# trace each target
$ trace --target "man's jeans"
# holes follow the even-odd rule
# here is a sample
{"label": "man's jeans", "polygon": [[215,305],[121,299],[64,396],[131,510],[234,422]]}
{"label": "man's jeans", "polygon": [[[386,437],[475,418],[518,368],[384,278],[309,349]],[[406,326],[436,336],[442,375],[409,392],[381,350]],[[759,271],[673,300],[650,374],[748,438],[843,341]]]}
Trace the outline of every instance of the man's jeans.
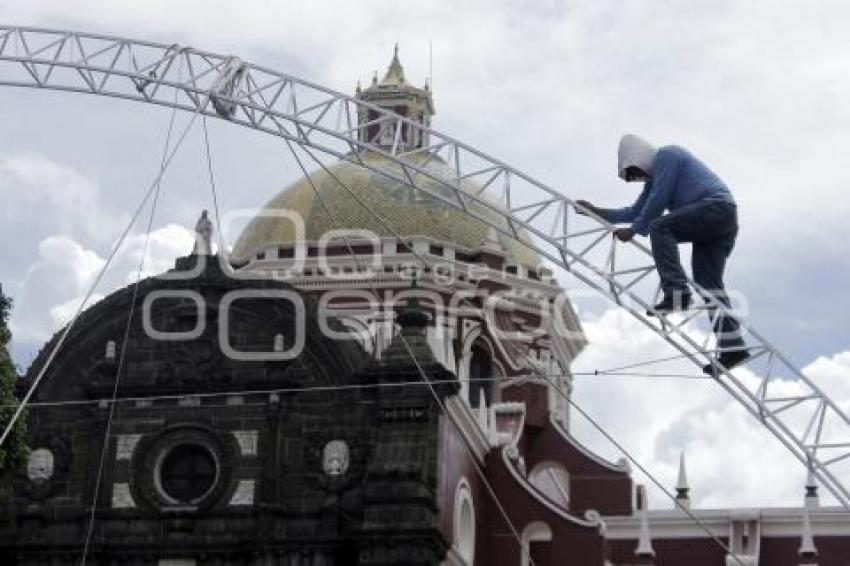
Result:
{"label": "man's jeans", "polygon": [[[724,289],[723,276],[726,260],[733,248],[738,230],[736,205],[720,200],[706,199],[680,208],[651,222],[649,229],[652,251],[661,282],[661,287],[665,294],[689,293],[686,275],[681,265],[677,243],[692,242],[692,271],[695,282],[718,301],[729,308],[730,302]],[[734,317],[720,315],[715,322],[714,330],[720,349],[744,347],[739,323]],[[709,309],[709,314],[713,318],[715,309]]]}

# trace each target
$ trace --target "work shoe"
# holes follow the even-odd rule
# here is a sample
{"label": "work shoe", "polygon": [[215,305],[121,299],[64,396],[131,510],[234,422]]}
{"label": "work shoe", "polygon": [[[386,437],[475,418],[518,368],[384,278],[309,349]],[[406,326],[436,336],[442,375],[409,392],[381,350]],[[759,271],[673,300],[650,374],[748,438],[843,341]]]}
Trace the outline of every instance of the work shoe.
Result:
{"label": "work shoe", "polygon": [[[750,358],[749,352],[745,349],[723,352],[722,351],[717,359],[717,363],[729,370]],[[706,364],[703,369],[704,373],[715,376],[718,374],[719,370],[714,364]]]}
{"label": "work shoe", "polygon": [[663,298],[654,308],[647,311],[647,316],[654,316],[658,313],[666,314],[668,313],[687,310],[690,306],[692,302],[692,297],[690,293],[678,292],[665,294]]}

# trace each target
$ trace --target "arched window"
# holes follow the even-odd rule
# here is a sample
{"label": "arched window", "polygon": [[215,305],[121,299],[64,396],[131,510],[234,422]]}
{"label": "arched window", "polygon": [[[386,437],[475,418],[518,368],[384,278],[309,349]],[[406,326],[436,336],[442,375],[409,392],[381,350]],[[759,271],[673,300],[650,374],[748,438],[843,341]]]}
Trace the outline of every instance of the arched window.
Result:
{"label": "arched window", "polygon": [[491,402],[490,392],[492,381],[487,381],[493,378],[493,372],[492,365],[489,354],[483,347],[477,345],[472,347],[469,371],[469,402],[471,407],[478,407],[482,390],[487,405],[489,406]]}
{"label": "arched window", "polygon": [[474,561],[475,545],[475,531],[476,527],[475,512],[471,492],[468,483],[465,478],[460,481],[456,490],[454,510],[454,549],[459,557],[468,565],[472,566]]}
{"label": "arched window", "polygon": [[560,465],[553,462],[544,462],[536,466],[529,475],[529,481],[534,486],[553,502],[566,509],[568,508],[569,502],[569,473]]}

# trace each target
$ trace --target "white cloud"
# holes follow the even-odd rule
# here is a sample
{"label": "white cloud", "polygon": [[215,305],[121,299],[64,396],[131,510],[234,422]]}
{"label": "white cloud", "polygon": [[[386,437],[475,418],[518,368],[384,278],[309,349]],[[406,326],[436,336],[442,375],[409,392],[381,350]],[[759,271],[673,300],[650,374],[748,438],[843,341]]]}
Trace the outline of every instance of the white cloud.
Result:
{"label": "white cloud", "polygon": [[[629,450],[670,491],[674,491],[680,451],[686,451],[693,499],[698,507],[798,505],[802,497],[805,468],[779,441],[716,383],[709,379],[668,378],[650,376],[668,374],[700,376],[701,370],[688,361],[674,360],[623,371],[650,374],[646,376],[577,376],[574,396],[575,402]],[[653,332],[619,309],[610,309],[597,319],[583,322],[591,344],[577,361],[574,371],[581,372],[609,369],[666,357],[677,353]],[[850,352],[843,352],[829,358],[819,358],[802,371],[845,409],[850,408],[850,385],[846,382],[850,371]],[[572,421],[575,434],[600,453],[616,460],[622,455],[581,416],[575,415]],[[772,386],[773,395],[788,396],[799,394],[799,386],[791,381],[776,381]],[[671,502],[654,486],[649,487],[653,507],[671,507]],[[754,368],[735,371],[752,388],[757,378],[753,371],[763,371],[763,366],[754,363]],[[791,412],[790,416],[798,425],[806,415]],[[638,472],[638,481],[650,483]],[[822,490],[825,501],[831,498]]]}
{"label": "white cloud", "polygon": [[[35,345],[39,346],[72,318],[105,264],[105,257],[66,236],[52,236],[43,240],[39,246],[39,259],[29,267],[15,294],[15,304],[10,321],[14,343],[29,345],[31,351]],[[142,276],[146,277],[171,269],[176,257],[186,255],[191,251],[194,240],[191,231],[176,225],[169,225],[151,232]],[[111,292],[135,282],[145,240],[144,234],[133,234],[125,241],[87,305],[91,306]]]}
{"label": "white cloud", "polygon": [[0,210],[1,232],[6,234],[21,233],[38,237],[61,235],[72,237],[80,237],[100,242],[111,235],[110,231],[120,223],[126,223],[127,216],[105,210],[101,202],[100,188],[97,179],[36,153],[15,153],[11,154],[0,154],[0,198],[4,204]]}
{"label": "white cloud", "polygon": [[29,267],[15,296],[16,301],[10,322],[15,341],[29,342],[34,341],[40,343],[50,336],[61,324],[69,302],[73,301],[78,302],[78,297],[86,291],[105,262],[99,255],[66,236],[50,236],[39,244],[39,260]]}

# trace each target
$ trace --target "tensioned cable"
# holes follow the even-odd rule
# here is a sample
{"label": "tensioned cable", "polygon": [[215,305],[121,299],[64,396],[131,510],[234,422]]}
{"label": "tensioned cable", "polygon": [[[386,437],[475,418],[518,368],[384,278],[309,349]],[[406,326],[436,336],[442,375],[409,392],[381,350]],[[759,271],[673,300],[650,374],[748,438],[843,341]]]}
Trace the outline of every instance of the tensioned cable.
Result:
{"label": "tensioned cable", "polygon": [[[504,520],[510,529],[518,544],[521,554],[526,556],[531,566],[537,565],[530,553],[530,548],[526,549],[520,534],[507,512],[478,462],[474,453],[468,444],[468,440],[461,430],[458,424],[448,411],[443,401],[439,396],[425,373],[403,333],[399,333],[398,337],[404,345],[414,364],[423,382],[426,383],[432,396],[447,419],[452,425],[457,435],[462,439],[461,443],[474,465],[473,466]],[[285,139],[286,144],[305,176],[322,208],[328,216],[333,225],[337,225],[336,220],[291,144],[289,140]],[[347,237],[343,233],[343,239],[354,261],[361,267],[359,256],[355,252]],[[370,281],[369,285],[374,295],[378,296],[377,290]],[[331,173],[320,163],[323,169],[330,174],[339,183],[339,179]],[[398,241],[404,241],[393,229],[392,231]],[[349,188],[343,185],[348,192],[352,194]]]}
{"label": "tensioned cable", "polygon": [[211,146],[209,138],[206,116],[203,116],[202,120],[203,126],[204,139],[206,151],[205,150],[208,176],[211,190],[219,242],[219,253],[222,257],[226,257],[223,236],[223,228],[221,222],[218,197],[212,162],[211,151]]}
{"label": "tensioned cable", "polygon": [[571,398],[562,389],[556,382],[546,378],[555,390],[598,431],[647,477],[658,488],[703,531],[712,539],[727,553],[727,557],[731,556],[739,566],[747,566],[736,553],[717,536],[712,532],[708,526],[689,509],[678,501],[675,496],[664,487],[662,483],[641,464],[630,452],[599,424]]}
{"label": "tensioned cable", "polygon": [[[141,402],[159,400],[181,400],[189,398],[200,399],[222,397],[247,397],[260,395],[333,392],[355,390],[390,388],[396,388],[427,385],[418,379],[413,381],[349,384],[322,385],[314,386],[299,386],[245,390],[239,390],[153,395],[122,397],[112,399],[106,398],[57,401],[33,402],[29,404],[29,408],[57,408],[67,406],[101,405],[107,403],[122,403]],[[491,382],[507,381],[504,376],[484,378],[474,378],[468,381],[475,382]],[[435,384],[444,384],[457,383],[457,379],[429,380]],[[15,405],[0,405],[0,407],[10,407]]]}
{"label": "tensioned cable", "polygon": [[[383,224],[385,228],[388,228],[394,235],[398,240],[403,242],[405,240],[382,218],[381,218],[379,214],[373,211],[367,207],[356,196],[351,189],[344,184],[337,176],[330,172],[328,168],[319,160],[306,148],[302,148],[309,155],[321,166],[325,173],[329,175],[348,192],[348,194],[358,202],[362,206],[367,210]],[[645,467],[637,463],[635,465],[645,473],[649,477],[652,479],[653,483],[660,486],[660,482],[647,472]],[[426,266],[429,265],[426,259],[411,249],[410,251]],[[414,361],[418,366],[419,364],[414,355],[412,350],[406,340],[404,342],[407,349],[411,356],[413,356]],[[705,531],[717,541],[720,542],[709,530]],[[727,552],[729,552],[729,548],[721,543],[722,548]],[[702,527],[703,526],[697,519],[696,523]],[[675,497],[670,496],[674,501],[675,503]],[[605,436],[610,436],[607,432]],[[583,414],[583,410],[579,412]],[[619,446],[619,445],[615,443],[615,446]],[[742,562],[740,566],[744,566]],[[628,456],[632,459],[628,454]],[[667,493],[665,489],[665,493]]]}
{"label": "tensioned cable", "polygon": [[652,359],[642,362],[635,363],[623,366],[620,366],[606,370],[597,370],[601,373],[605,373],[636,368],[659,363],[687,358],[689,354],[679,354],[670,356]]}
{"label": "tensioned cable", "polygon": [[[420,380],[414,381],[358,384],[307,386],[245,390],[236,390],[190,393],[182,393],[139,396],[119,397],[114,400],[107,398],[33,402],[28,403],[28,409],[47,408],[71,406],[101,405],[112,402],[119,403],[126,403],[142,401],[171,400],[178,400],[190,397],[195,398],[234,397],[276,393],[295,393],[328,392],[356,389],[369,389],[386,387],[391,388],[426,385]],[[536,373],[532,377],[543,378],[547,377],[556,378],[582,376],[593,376],[598,374],[586,372],[577,373]],[[468,382],[480,382],[491,383],[510,382],[514,378],[503,376],[467,378]],[[433,384],[456,383],[457,379],[449,380],[430,380]],[[629,373],[624,375],[630,377],[636,376],[657,377],[652,374],[639,374]],[[707,376],[691,376],[692,379],[711,379]],[[0,408],[10,408],[17,405],[11,404],[1,404]],[[609,374],[614,377],[621,374]]]}
{"label": "tensioned cable", "polygon": [[93,493],[89,522],[80,564],[85,566],[94,530],[98,500],[102,483],[104,467],[110,444],[110,440],[114,415],[118,406],[116,402],[124,367],[132,322],[136,311],[136,302],[139,296],[142,274],[148,249],[151,232],[161,191],[161,180],[166,168],[166,162],[173,132],[177,109],[173,108],[169,122],[160,164],[160,175],[157,181],[144,237],[142,251],[137,270],[127,322],[125,326],[112,394],[107,417],[105,431]]}
{"label": "tensioned cable", "polygon": [[691,374],[669,373],[628,372],[626,371],[613,371],[597,370],[593,372],[577,372],[571,375],[578,376],[597,376],[602,377],[606,376],[639,377],[674,378],[689,379],[712,379],[712,377],[706,374]]}
{"label": "tensioned cable", "polygon": [[[378,213],[370,209],[359,199],[354,194],[352,190],[348,187],[305,147],[301,146],[304,151],[313,158],[320,167],[348,192],[348,194],[358,202],[367,211],[393,233],[396,238],[403,242],[404,240]],[[695,523],[706,531],[721,547],[726,553],[731,553],[729,547],[724,544],[700,521],[690,513],[686,512]],[[647,469],[632,458],[629,454],[623,451],[626,456],[633,460],[636,466],[654,482],[657,486],[661,486],[660,482],[646,470]],[[409,246],[410,250],[425,266],[429,265],[426,259],[416,252]],[[616,446],[620,447],[609,434],[600,428],[600,431]],[[675,498],[662,487],[661,488],[675,503]],[[413,357],[413,353],[406,341],[404,341],[406,348]],[[735,556],[736,561],[742,566],[745,566],[742,561]],[[414,356],[413,360],[418,365],[418,361]],[[583,410],[578,409],[581,414],[585,414]],[[559,392],[560,388],[556,387]]]}
{"label": "tensioned cable", "polygon": [[[10,429],[14,424],[24,407],[29,401],[35,389],[67,336],[70,330],[78,318],[84,307],[103,275],[106,269],[111,262],[120,247],[145,204],[150,197],[152,191],[161,178],[163,172],[158,177],[145,196],[145,197],[113,250],[103,268],[72,319],[50,356],[47,362],[36,378],[27,394],[19,406],[19,410],[15,414],[4,432],[3,436],[0,440],[0,446],[5,439]],[[195,114],[187,128],[183,133],[175,149],[165,162],[170,163],[177,149],[182,142],[197,115]],[[648,477],[653,478],[647,471],[635,461],[635,465],[642,469],[646,473]],[[315,160],[315,156],[310,152],[304,148],[307,153]],[[402,237],[398,235],[396,236],[400,241],[404,241]],[[406,345],[412,356],[413,354],[407,343]],[[414,254],[421,260],[424,260],[418,254]],[[584,412],[577,408],[581,414]],[[319,163],[324,169],[324,164]],[[428,265],[426,260],[425,265]]]}
{"label": "tensioned cable", "polygon": [[[811,450],[806,448],[806,439],[797,436],[792,424],[783,420],[779,416],[779,412],[768,410],[763,401],[756,399],[754,394],[739,380],[734,378],[730,372],[718,365],[715,360],[710,360],[716,370],[715,378],[722,387],[746,407],[751,414],[758,418],[760,416],[765,425],[796,457],[801,458],[800,450],[814,454],[819,447],[827,447],[821,440],[821,434],[819,430],[816,439],[817,443]],[[850,423],[850,420],[831,398],[827,395],[813,382],[789,362],[782,353],[771,346],[753,331],[754,336],[762,345],[763,351],[769,351],[772,356],[776,356],[778,362],[792,370],[805,385],[813,391],[812,395],[820,399],[826,408],[835,413],[846,423]],[[439,147],[446,146],[455,149],[456,153],[462,150],[480,158],[500,168],[500,172],[506,175],[513,173],[521,177],[525,177],[521,173],[501,163],[479,153],[466,145],[444,136],[436,132],[432,133],[444,141],[440,146],[434,147],[431,153],[437,154]],[[820,474],[831,485],[830,490],[837,493],[839,499],[846,500],[846,496],[842,499],[841,494],[847,491],[827,468],[833,460],[819,463]],[[575,208],[581,208],[568,199],[559,195],[554,191],[532,179],[526,178],[530,184],[554,196],[559,205],[564,207],[564,213],[569,210],[568,206]],[[16,46],[15,53],[19,54],[17,46],[18,37],[23,44],[27,33],[47,33],[53,35],[58,34],[55,31],[11,28]],[[367,145],[348,136],[346,132],[337,132],[324,127],[325,132],[339,139],[344,139],[352,148],[356,145]],[[358,107],[367,107],[377,109],[383,121],[395,115],[384,109],[380,109],[362,101],[352,102]],[[304,121],[297,115],[288,115],[284,112],[275,112],[273,108],[266,108],[271,112],[282,116],[286,119],[294,121],[299,127]],[[72,61],[66,63],[83,71],[87,70],[91,73],[92,64],[85,62],[78,62]],[[28,60],[29,69],[32,69],[33,62],[36,58],[28,55],[22,59],[16,56],[26,68]],[[37,86],[47,88],[59,88],[63,85],[49,85],[40,80],[35,75]],[[331,93],[335,100],[345,101],[344,104],[348,104],[352,100],[348,97],[339,97],[337,93]],[[603,274],[596,270],[592,270],[598,275],[604,275],[609,282],[614,283],[614,276],[610,273]],[[320,128],[320,119],[316,118],[312,122],[308,123],[308,127],[316,126]],[[414,124],[409,118],[399,117],[399,123]],[[675,342],[670,336],[663,336],[678,348],[684,345]],[[634,295],[618,284],[617,286],[628,297]],[[125,42],[129,45],[136,45],[128,40],[119,40],[115,38],[106,38],[106,39]],[[720,375],[721,371],[732,378],[731,380],[723,380]],[[601,292],[606,293],[601,285],[590,283]],[[97,93],[116,96],[120,94],[116,91],[112,92]],[[516,218],[521,224],[528,225],[531,220],[523,220]],[[245,103],[241,106],[247,110],[255,106]],[[594,267],[583,260],[580,265],[588,267]],[[582,276],[589,284],[591,276]],[[751,406],[750,401],[755,401],[757,405],[755,408]],[[109,74],[114,74],[118,70],[111,68]],[[160,79],[153,79],[160,84],[166,82]],[[507,219],[511,223],[512,215],[506,214]],[[643,245],[639,246],[643,253],[647,251]],[[278,135],[285,135],[287,131],[281,130]],[[304,83],[306,87],[316,88],[308,83]],[[329,92],[325,88],[317,88],[323,92]],[[765,377],[763,381],[767,385],[769,377]],[[79,34],[82,38],[91,37],[84,34]],[[721,306],[720,308],[723,313],[728,311]],[[294,83],[302,84],[302,82],[293,79]],[[304,139],[304,143],[311,143],[310,140]],[[160,49],[166,46],[152,46]],[[635,310],[629,309],[641,318]],[[280,73],[271,74],[281,77]],[[212,62],[213,69],[218,68]],[[148,102],[159,102],[153,99]],[[563,252],[564,246],[559,246]],[[429,146],[425,150],[432,150]],[[685,336],[676,330],[676,333]],[[693,359],[697,364],[700,361]],[[758,415],[756,408],[760,409]],[[693,343],[689,338],[688,342]],[[128,72],[128,76],[133,74]],[[63,36],[67,36],[66,32]]]}
{"label": "tensioned cable", "polygon": [[[41,368],[0,437],[0,446],[2,446],[44,376],[76,323],[87,304],[125,240],[130,231],[143,210],[164,173],[164,168],[159,173],[146,192],[130,220],[106,259],[103,266],[95,278],[76,310],[71,320],[66,326],[44,364]],[[166,161],[166,168],[170,163],[181,145],[198,115],[197,111],[192,117]]]}
{"label": "tensioned cable", "polygon": [[[536,566],[533,559],[523,547],[522,540],[515,526],[514,526],[488,481],[482,470],[478,469],[479,475],[493,497],[496,504],[512,531],[520,547],[520,553],[525,552],[532,566]],[[333,222],[335,217],[327,206],[289,140],[285,139],[286,144],[308,181],[323,209]],[[218,211],[217,199],[215,195],[215,185],[210,150],[210,146],[205,122],[204,121],[208,168],[211,188],[213,192],[219,230],[219,238],[221,239],[221,227]],[[448,416],[453,425],[457,429],[457,425],[447,412],[445,406],[428,380],[427,376],[419,365],[418,361],[414,358],[418,370],[423,380],[427,383],[432,394],[444,413]],[[359,263],[359,259],[349,242],[347,237],[344,237],[345,244],[355,261]],[[468,446],[465,446],[477,469],[478,463]],[[413,355],[409,345],[402,334],[401,338],[407,350]],[[459,436],[465,440],[465,436],[458,430]],[[224,252],[224,248],[220,245],[220,253]],[[373,292],[377,290],[371,284]]]}

